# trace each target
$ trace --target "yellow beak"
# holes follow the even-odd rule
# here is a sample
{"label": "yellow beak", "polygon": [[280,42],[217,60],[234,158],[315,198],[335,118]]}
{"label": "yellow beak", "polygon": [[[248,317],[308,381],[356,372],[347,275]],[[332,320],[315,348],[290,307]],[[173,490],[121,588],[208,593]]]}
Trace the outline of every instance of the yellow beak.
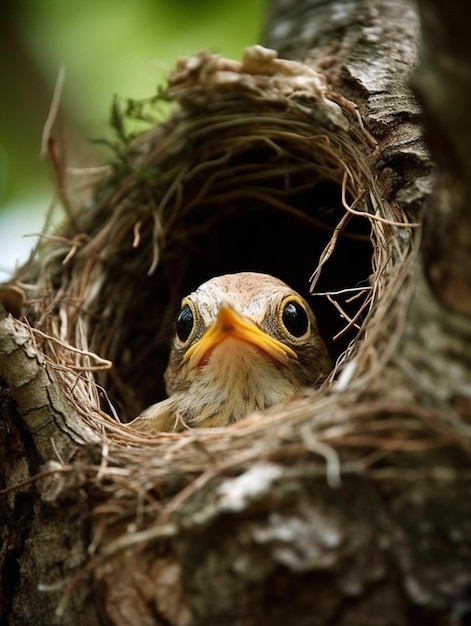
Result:
{"label": "yellow beak", "polygon": [[289,358],[297,358],[296,354],[291,348],[264,332],[252,321],[236,312],[229,304],[221,303],[216,319],[198,341],[188,349],[184,356],[184,361],[188,361],[195,366],[201,365],[210,352],[226,339],[233,338],[249,343],[262,351],[280,365],[287,362]]}

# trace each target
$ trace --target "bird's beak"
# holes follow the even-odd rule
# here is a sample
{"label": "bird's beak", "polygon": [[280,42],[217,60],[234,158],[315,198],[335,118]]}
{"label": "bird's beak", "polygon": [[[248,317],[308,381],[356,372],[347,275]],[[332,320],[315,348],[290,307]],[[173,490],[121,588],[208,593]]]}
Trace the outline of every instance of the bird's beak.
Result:
{"label": "bird's beak", "polygon": [[184,356],[184,360],[196,366],[202,365],[212,350],[226,339],[234,338],[252,345],[259,349],[279,365],[287,362],[289,358],[297,359],[297,355],[291,348],[264,332],[254,323],[246,317],[241,315],[228,304],[224,303],[219,306],[217,317],[200,339],[188,349]]}

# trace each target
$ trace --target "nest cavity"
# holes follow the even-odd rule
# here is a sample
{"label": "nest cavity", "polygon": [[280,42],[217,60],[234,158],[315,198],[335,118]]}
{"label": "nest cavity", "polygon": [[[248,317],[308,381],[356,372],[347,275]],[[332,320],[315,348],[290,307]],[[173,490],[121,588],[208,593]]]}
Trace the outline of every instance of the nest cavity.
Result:
{"label": "nest cavity", "polygon": [[[322,333],[339,368],[356,356],[355,378],[368,370],[372,353],[365,345],[378,349],[378,337],[391,337],[391,308],[395,300],[394,282],[401,282],[405,270],[404,260],[412,250],[411,224],[399,208],[386,202],[376,176],[374,143],[363,129],[355,106],[330,92],[322,76],[304,65],[277,59],[273,52],[254,46],[239,64],[205,53],[181,61],[158,96],[145,102],[114,103],[113,125],[117,134],[112,161],[86,201],[71,212],[59,231],[39,242],[36,258],[18,273],[17,283],[28,288],[27,313],[46,357],[60,365],[63,376],[81,402],[126,421],[150,404],[165,397],[163,382],[175,314],[183,297],[203,281],[215,275],[246,270],[272,273],[288,283],[312,302]],[[165,120],[158,120],[163,103],[171,109]]]}

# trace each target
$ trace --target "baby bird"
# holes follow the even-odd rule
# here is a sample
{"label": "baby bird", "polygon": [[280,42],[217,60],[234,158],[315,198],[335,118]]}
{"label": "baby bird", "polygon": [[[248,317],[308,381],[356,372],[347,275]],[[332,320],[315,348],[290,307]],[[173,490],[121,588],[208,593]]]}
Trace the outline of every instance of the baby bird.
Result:
{"label": "baby bird", "polygon": [[253,412],[284,403],[296,396],[305,387],[319,387],[333,367],[326,347],[320,336],[315,317],[306,301],[279,279],[262,273],[244,272],[216,277],[204,283],[194,292],[184,298],[176,320],[176,331],[165,376],[166,387],[169,398],[149,407],[129,424],[142,432],[180,431],[187,427],[222,427],[240,420]]}

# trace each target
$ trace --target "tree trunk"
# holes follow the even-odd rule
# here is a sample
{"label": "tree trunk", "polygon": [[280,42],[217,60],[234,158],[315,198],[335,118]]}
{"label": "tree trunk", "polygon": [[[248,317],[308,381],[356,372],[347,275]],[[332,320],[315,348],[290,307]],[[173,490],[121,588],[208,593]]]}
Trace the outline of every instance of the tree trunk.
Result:
{"label": "tree trunk", "polygon": [[[119,238],[104,204],[108,193],[113,216],[131,203],[135,217],[146,198],[160,207],[180,180],[176,173],[160,198],[161,181],[149,182],[138,203],[132,175],[145,179],[146,158],[161,149],[168,172],[176,171],[177,142],[147,142],[150,133],[129,141],[119,119],[114,121],[125,143],[125,156],[92,200],[92,216],[85,210],[66,227],[54,251],[1,293],[10,310],[17,287],[36,281],[35,299],[28,295],[27,325],[1,310],[0,331],[2,525],[0,622],[11,626],[32,624],[249,625],[271,624],[388,626],[468,624],[471,614],[470,440],[471,222],[469,214],[471,153],[470,90],[471,55],[464,2],[445,7],[437,0],[389,0],[330,1],[272,0],[262,43],[293,63],[284,63],[257,48],[248,53],[241,65],[204,55],[183,62],[169,80],[179,108],[174,119],[183,126],[183,112],[196,122],[184,133],[186,155],[209,142],[206,124],[196,125],[206,108],[213,114],[232,88],[264,101],[267,118],[239,109],[239,118],[254,116],[261,136],[275,119],[284,125],[277,155],[287,136],[312,125],[307,137],[328,137],[326,153],[312,151],[312,161],[328,161],[337,141],[351,161],[372,185],[364,194],[374,251],[372,266],[347,251],[340,264],[371,269],[372,304],[351,344],[344,348],[331,384],[264,418],[256,415],[230,428],[159,435],[149,440],[113,419],[111,404],[123,405],[129,413],[150,402],[153,389],[135,390],[151,365],[142,349],[140,377],[132,333],[120,344],[127,322],[145,334],[150,308],[139,303],[151,289],[161,290],[152,310],[164,325],[187,280],[180,259],[173,260],[181,234],[159,248],[138,244],[145,226],[151,233],[180,228],[174,213],[130,226],[136,246],[127,248],[125,262],[115,267],[106,247]],[[186,168],[183,179],[191,199],[213,184],[215,199],[221,196],[217,173],[208,172],[198,184]],[[136,247],[157,278],[129,278]],[[263,162],[274,142],[266,137],[253,152]],[[235,220],[225,241],[245,245]],[[103,344],[98,343],[115,317],[120,328]],[[239,181],[224,177],[235,205]],[[79,266],[83,280],[72,290],[67,282]],[[419,17],[422,31],[419,67],[416,71]],[[255,239],[264,241],[269,224],[261,223]],[[225,125],[216,130],[222,156]],[[273,94],[276,89],[287,95],[282,108]],[[229,257],[220,252],[221,270],[227,271]],[[105,293],[106,306],[95,308],[99,293]],[[189,265],[211,264],[200,254]],[[130,317],[124,310],[131,299],[137,302]],[[336,184],[346,196],[343,170]],[[423,141],[422,123],[437,173]],[[293,106],[302,122],[290,122]],[[392,213],[374,212],[382,202]],[[410,88],[411,79],[425,118]],[[164,361],[160,348],[151,357]],[[242,249],[240,259],[252,258]]]}

